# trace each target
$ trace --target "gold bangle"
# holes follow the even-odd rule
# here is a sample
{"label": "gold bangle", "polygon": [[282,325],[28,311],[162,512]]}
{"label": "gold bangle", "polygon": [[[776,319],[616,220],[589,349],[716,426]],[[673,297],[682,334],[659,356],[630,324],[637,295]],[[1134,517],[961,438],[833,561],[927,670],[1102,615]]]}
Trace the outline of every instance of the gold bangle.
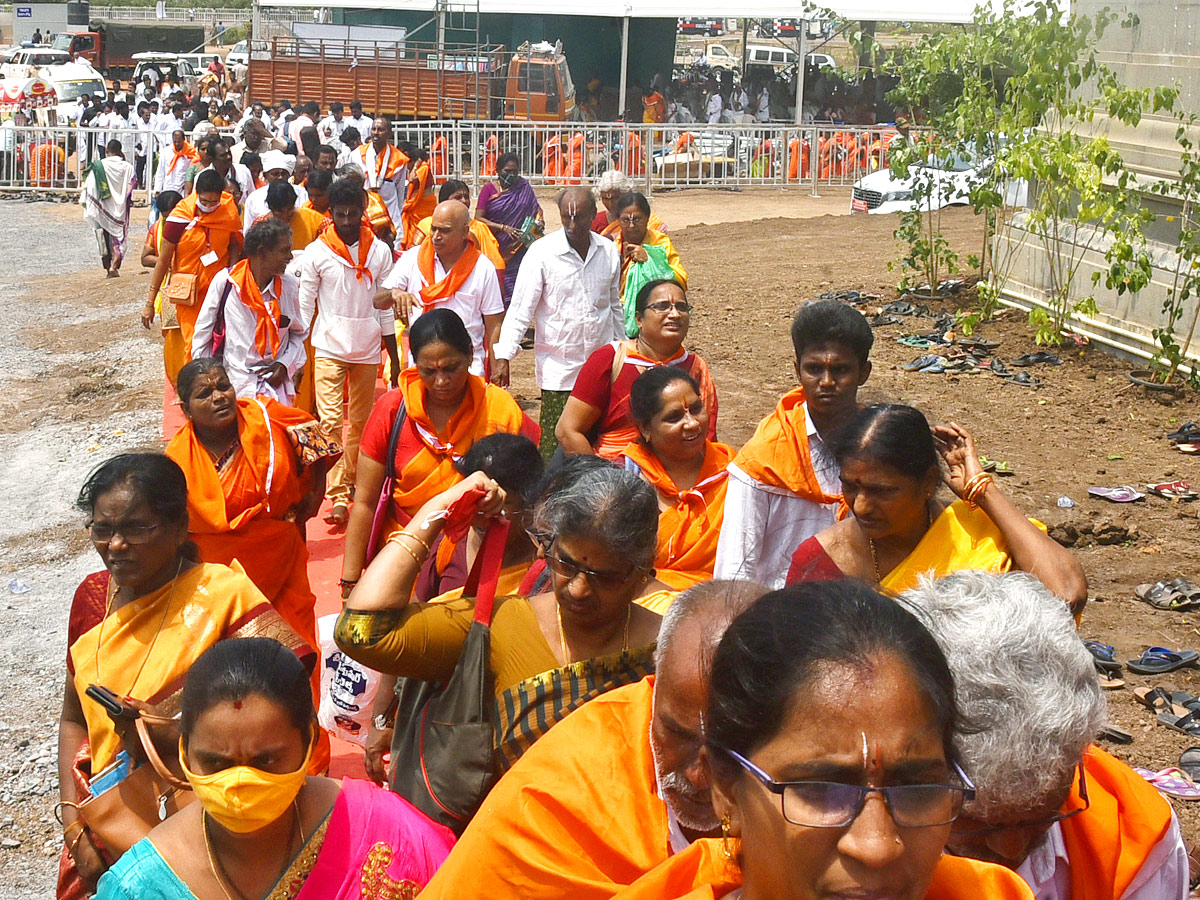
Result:
{"label": "gold bangle", "polygon": [[73,858],[76,849],[81,839],[90,832],[86,825],[85,825],[79,833],[67,848],[67,854]]}
{"label": "gold bangle", "polygon": [[964,498],[970,507],[978,507],[978,499],[993,485],[994,480],[990,474],[986,473],[982,473],[970,481],[964,491]]}
{"label": "gold bangle", "polygon": [[395,545],[409,554],[414,561],[419,566],[423,566],[425,561],[425,560],[417,556],[416,552],[406,544],[394,538],[388,541],[387,543]]}
{"label": "gold bangle", "polygon": [[66,825],[63,832],[64,840],[69,836],[72,828],[77,827],[85,830],[87,827],[86,823],[81,819],[77,819]]}
{"label": "gold bangle", "polygon": [[427,555],[432,552],[431,545],[419,536],[406,530],[402,530],[390,539],[394,541],[406,537],[410,538],[418,542],[425,550]]}

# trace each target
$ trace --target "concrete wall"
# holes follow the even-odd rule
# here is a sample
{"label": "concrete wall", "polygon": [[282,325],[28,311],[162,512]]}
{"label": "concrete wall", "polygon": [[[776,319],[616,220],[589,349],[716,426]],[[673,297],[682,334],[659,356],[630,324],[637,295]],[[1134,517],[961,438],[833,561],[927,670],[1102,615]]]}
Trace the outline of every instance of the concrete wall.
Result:
{"label": "concrete wall", "polygon": [[[1123,4],[1112,4],[1099,0],[1074,0],[1073,9],[1079,15],[1094,15],[1107,5],[1120,14],[1132,10],[1140,21],[1134,28],[1110,27],[1100,46],[1100,57],[1129,87],[1150,88],[1164,83],[1181,89],[1180,103],[1185,109],[1200,112],[1200,1],[1129,0]],[[1155,221],[1144,229],[1156,262],[1152,283],[1136,295],[1119,296],[1102,285],[1092,288],[1091,275],[1106,268],[1103,243],[1098,241],[1085,257],[1073,286],[1076,298],[1093,293],[1100,313],[1093,319],[1076,321],[1075,326],[1128,358],[1146,358],[1156,347],[1151,331],[1165,323],[1162,307],[1174,278],[1174,250],[1178,237],[1179,200],[1147,195],[1143,203],[1155,213]],[[1086,131],[1106,136],[1132,170],[1146,180],[1173,179],[1178,171],[1179,159],[1175,120],[1168,116],[1147,116],[1133,129],[1099,115]],[[1019,225],[997,251],[998,258],[1010,252],[1015,263],[1004,289],[1006,299],[1024,307],[1046,302],[1048,254],[1033,236],[1020,229]],[[1177,330],[1185,333],[1195,306],[1189,305]],[[1200,352],[1194,347],[1189,355],[1200,361]],[[1200,146],[1200,128],[1192,137]]]}

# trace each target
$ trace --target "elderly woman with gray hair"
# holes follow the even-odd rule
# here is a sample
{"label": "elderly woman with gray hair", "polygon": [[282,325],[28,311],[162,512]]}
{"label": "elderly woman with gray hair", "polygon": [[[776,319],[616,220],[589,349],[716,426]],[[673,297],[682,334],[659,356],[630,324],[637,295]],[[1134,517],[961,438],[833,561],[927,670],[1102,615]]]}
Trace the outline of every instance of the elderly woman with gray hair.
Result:
{"label": "elderly woman with gray hair", "polygon": [[1068,609],[1036,579],[1025,574],[998,575],[964,570],[937,581],[926,579],[899,599],[927,625],[948,659],[964,723],[956,740],[966,769],[977,789],[954,824],[947,846],[951,853],[1007,866],[1023,877],[1039,900],[1181,900],[1188,895],[1189,865],[1179,825],[1168,802],[1133,770],[1092,743],[1105,723],[1105,702],[1095,676],[1092,658],[1080,639]]}
{"label": "elderly woman with gray hair", "polygon": [[[614,240],[621,230],[617,205],[619,198],[638,189],[634,181],[627,174],[615,169],[610,169],[603,172],[597,182],[595,189],[600,205],[600,209],[592,223],[592,231]],[[650,212],[648,228],[664,233],[669,229],[655,213]]]}
{"label": "elderly woman with gray hair", "polygon": [[[569,461],[552,478],[552,488],[539,498],[528,522],[513,523],[525,527],[550,573],[550,592],[529,596],[497,597],[491,623],[491,675],[497,701],[494,729],[497,768],[506,769],[553,724],[587,701],[614,688],[638,681],[652,670],[652,657],[661,616],[634,602],[652,585],[659,510],[654,490],[636,476],[615,467]],[[464,493],[479,492],[475,522],[504,515],[506,491],[480,471],[434,497],[416,513],[405,528],[385,544],[362,575],[337,623],[336,640],[344,653],[379,672],[427,681],[446,682],[453,672],[474,617],[474,597],[439,603],[410,602],[411,591],[430,548],[443,530],[447,511]]]}

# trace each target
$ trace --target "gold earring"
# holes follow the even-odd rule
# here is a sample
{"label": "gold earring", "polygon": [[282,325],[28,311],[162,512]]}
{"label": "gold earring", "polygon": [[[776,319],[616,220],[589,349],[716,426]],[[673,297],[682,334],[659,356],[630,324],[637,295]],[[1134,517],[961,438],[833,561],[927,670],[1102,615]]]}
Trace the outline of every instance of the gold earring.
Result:
{"label": "gold earring", "polygon": [[734,856],[730,848],[729,841],[729,837],[731,821],[729,814],[727,813],[721,818],[722,844],[722,851],[724,856],[728,862],[734,862]]}

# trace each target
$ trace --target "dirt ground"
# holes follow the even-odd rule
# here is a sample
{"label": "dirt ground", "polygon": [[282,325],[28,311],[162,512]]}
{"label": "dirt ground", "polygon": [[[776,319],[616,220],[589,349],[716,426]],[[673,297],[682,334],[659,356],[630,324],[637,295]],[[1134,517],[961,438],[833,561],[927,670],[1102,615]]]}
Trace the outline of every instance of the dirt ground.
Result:
{"label": "dirt ground", "polygon": [[[0,849],[7,897],[51,896],[57,831],[50,815],[57,790],[53,761],[67,614],[73,590],[83,573],[99,568],[70,504],[88,468],[110,454],[158,444],[162,394],[160,338],[136,322],[149,280],[132,254],[120,279],[105,281],[77,206],[1,202],[9,244],[31,248],[14,256],[0,292],[7,327],[0,330],[0,492],[6,515],[0,517],[0,573],[10,586],[0,609],[0,662],[10,674],[10,687],[0,698]],[[1200,530],[1199,506],[1152,498],[1124,507],[1088,498],[1087,487],[1183,479],[1200,483],[1200,463],[1172,450],[1164,435],[1199,415],[1194,394],[1167,403],[1127,386],[1127,365],[1093,350],[1065,352],[1063,366],[1033,369],[1045,386],[1035,390],[985,376],[911,375],[899,367],[920,353],[895,343],[896,334],[929,329],[925,318],[876,331],[873,373],[862,398],[916,404],[934,421],[956,420],[972,431],[982,454],[1012,463],[1017,473],[1000,484],[1021,508],[1072,544],[1088,573],[1093,601],[1084,613],[1081,634],[1116,646],[1120,660],[1135,658],[1146,646],[1200,647],[1200,616],[1156,611],[1132,598],[1135,584],[1183,575],[1200,580],[1193,548]],[[788,327],[798,305],[828,290],[855,289],[896,297],[889,261],[897,256],[890,217],[845,216],[845,191],[814,201],[805,194],[696,192],[655,195],[655,208],[668,223],[689,273],[694,312],[689,345],[707,359],[721,395],[720,439],[736,446],[748,439],[757,422],[794,383]],[[1200,693],[1200,670],[1190,669],[1157,680],[1127,673],[1127,688],[1107,694],[1113,722],[1134,734],[1132,746],[1104,746],[1133,764],[1157,770],[1177,763],[1180,752],[1196,741],[1162,727],[1132,696],[1133,687],[1158,684]],[[980,330],[1007,360],[1035,348],[1022,314],[1010,311]],[[946,217],[950,239],[963,251],[978,245],[978,225],[969,210],[953,210]],[[514,393],[531,412],[536,409],[531,353],[514,365]],[[1200,808],[1175,803],[1188,840],[1200,840]],[[1075,501],[1072,510],[1055,505],[1061,495]]]}

